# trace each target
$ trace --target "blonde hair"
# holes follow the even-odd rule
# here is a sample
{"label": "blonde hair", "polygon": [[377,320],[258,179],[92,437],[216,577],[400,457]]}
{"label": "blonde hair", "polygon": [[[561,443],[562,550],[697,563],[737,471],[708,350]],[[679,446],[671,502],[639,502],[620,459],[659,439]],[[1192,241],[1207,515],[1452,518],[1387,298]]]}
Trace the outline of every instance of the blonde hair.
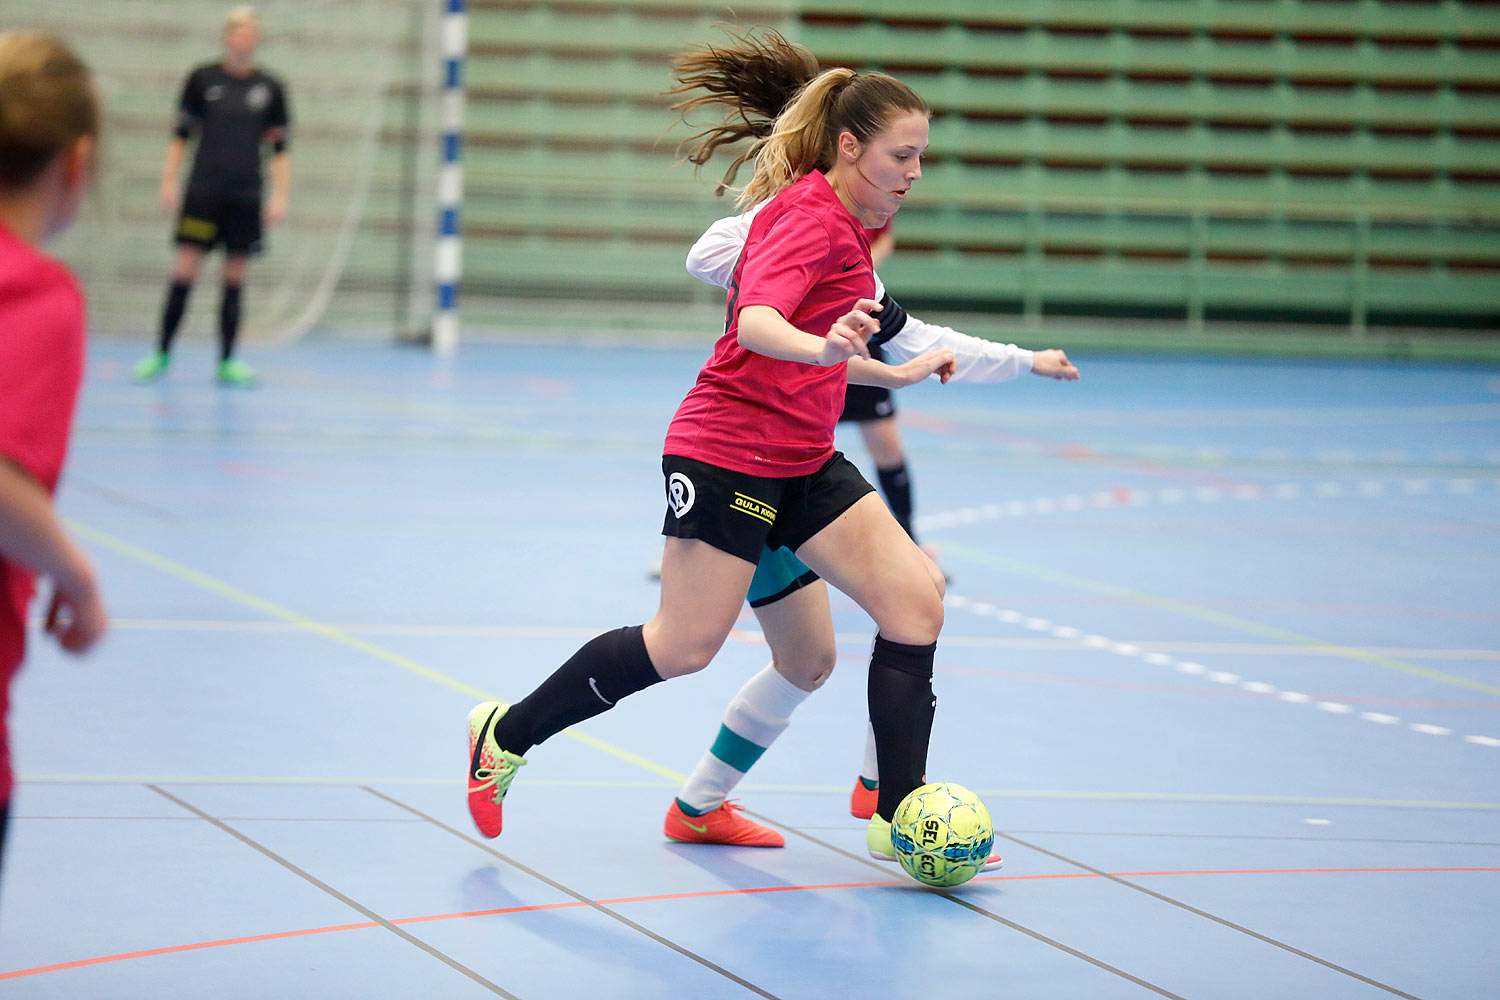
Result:
{"label": "blonde hair", "polygon": [[259,28],[260,20],[256,8],[250,5],[240,5],[231,9],[226,16],[224,30],[227,32],[241,25],[249,24]]}
{"label": "blonde hair", "polygon": [[15,31],[0,33],[0,186],[13,189],[27,187],[39,178],[56,157],[65,152],[80,138],[98,136],[100,125],[99,103],[89,68],[58,38],[49,34]]}
{"label": "blonde hair", "polygon": [[[688,161],[701,168],[721,146],[749,138],[751,144],[730,164],[715,191],[737,190],[736,204],[742,209],[770,197],[814,169],[828,170],[835,164],[838,136],[847,130],[862,142],[868,142],[902,112],[931,113],[924,100],[899,80],[881,73],[860,74],[842,67],[820,72],[813,54],[771,29],[730,32],[733,44],[688,52],[674,58],[673,73],[677,83],[668,94],[706,92],[671,105],[684,119],[692,110],[712,104],[728,107],[721,122],[685,140]],[[753,160],[755,173],[743,189],[732,188],[739,167]]]}

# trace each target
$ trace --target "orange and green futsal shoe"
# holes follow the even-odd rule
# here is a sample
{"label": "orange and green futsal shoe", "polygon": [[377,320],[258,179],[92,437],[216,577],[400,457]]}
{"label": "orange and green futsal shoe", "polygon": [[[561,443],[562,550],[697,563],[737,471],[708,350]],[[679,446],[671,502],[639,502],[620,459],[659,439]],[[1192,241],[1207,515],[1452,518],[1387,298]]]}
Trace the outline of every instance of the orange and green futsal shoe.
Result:
{"label": "orange and green futsal shoe", "polygon": [[486,702],[475,706],[468,715],[470,766],[468,780],[468,805],[471,816],[480,833],[489,839],[498,836],[502,830],[502,802],[519,767],[527,763],[524,758],[501,749],[495,741],[493,734],[494,725],[508,710],[496,702]]}
{"label": "orange and green futsal shoe", "polygon": [[860,819],[869,819],[875,814],[879,800],[878,782],[870,783],[861,776],[856,781],[851,793],[850,806],[851,815]]}
{"label": "orange and green futsal shoe", "polygon": [[678,842],[780,848],[786,843],[782,834],[768,827],[760,825],[741,815],[741,807],[735,803],[726,801],[717,808],[701,815],[695,816],[684,810],[679,800],[674,800],[666,815],[664,829],[667,838]]}

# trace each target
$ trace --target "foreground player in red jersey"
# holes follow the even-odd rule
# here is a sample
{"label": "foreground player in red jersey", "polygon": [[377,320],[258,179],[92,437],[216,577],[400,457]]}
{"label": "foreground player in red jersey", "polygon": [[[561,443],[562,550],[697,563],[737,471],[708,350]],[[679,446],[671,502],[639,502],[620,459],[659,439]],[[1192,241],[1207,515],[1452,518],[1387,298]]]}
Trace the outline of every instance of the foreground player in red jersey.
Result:
{"label": "foreground player in red jersey", "polygon": [[[880,797],[870,836],[889,843],[889,817],[903,796],[922,781],[931,724],[933,658],[943,616],[941,577],[853,466],[833,448],[834,428],[843,404],[849,358],[868,356],[865,341],[880,328],[866,228],[876,228],[897,211],[921,172],[919,159],[928,142],[928,107],[911,89],[889,76],[834,69],[815,77],[778,119],[777,128],[755,153],[755,173],[741,198],[748,205],[780,191],[757,216],[731,282],[724,335],[668,428],[663,463],[668,498],[660,607],[648,623],[603,634],[587,644],[532,693],[507,709],[492,701],[470,711],[469,808],[482,834],[495,837],[502,829],[501,803],[529,749],[564,728],[596,715],[657,681],[698,671],[715,656],[739,614],[763,547],[786,547],[870,614],[878,626],[870,667],[869,698],[881,775]],[[766,66],[745,65],[725,76],[727,87],[752,86]],[[950,355],[929,355],[929,373],[952,363]]]}
{"label": "foreground player in red jersey", "polygon": [[[774,657],[771,664],[749,679],[728,705],[716,737],[667,810],[663,830],[669,839],[696,843],[767,847],[785,846],[782,834],[751,819],[726,797],[789,723],[795,708],[827,679],[837,661],[826,583],[786,548],[763,551],[747,597]],[[943,380],[995,383],[1031,374],[1065,382],[1078,379],[1078,371],[1061,350],[1034,351],[972,337],[910,316],[885,292],[878,271],[878,240],[889,228],[871,231],[881,330],[867,342],[873,358],[883,345],[900,372],[906,362],[938,349],[954,358],[953,370],[943,370]],[[733,46],[713,50],[718,61],[731,63],[758,49],[788,69],[744,99],[762,102],[746,109],[743,102],[726,124],[757,139],[770,135],[780,112],[818,71],[813,55],[772,30],[737,37]],[[756,216],[767,201],[746,212],[714,223],[687,254],[688,273],[712,284],[728,286]],[[878,797],[876,750],[872,733],[866,743],[865,760],[851,796],[851,813],[867,820],[875,813]],[[703,80],[703,60],[678,69],[683,83],[672,93],[716,92],[711,79]],[[849,363],[852,383],[859,369],[885,367],[856,359]],[[867,387],[850,384],[843,412],[846,419],[857,392]],[[871,856],[894,862],[894,853],[876,848]],[[886,495],[899,524],[903,519],[890,495]],[[1000,866],[1001,858],[992,855],[986,869]],[[703,98],[689,98],[680,107],[701,103]],[[693,157],[701,165],[707,157]]]}
{"label": "foreground player in red jersey", "polygon": [[99,125],[98,102],[89,71],[62,43],[47,35],[12,32],[0,34],[0,852],[2,848],[13,782],[6,726],[9,681],[24,659],[26,619],[36,575],[50,579],[52,587],[46,627],[68,653],[83,653],[105,632],[106,616],[89,559],[63,531],[50,499],[60,477],[83,366],[85,325],[83,297],[69,269],[36,247],[71,224],[90,180]]}

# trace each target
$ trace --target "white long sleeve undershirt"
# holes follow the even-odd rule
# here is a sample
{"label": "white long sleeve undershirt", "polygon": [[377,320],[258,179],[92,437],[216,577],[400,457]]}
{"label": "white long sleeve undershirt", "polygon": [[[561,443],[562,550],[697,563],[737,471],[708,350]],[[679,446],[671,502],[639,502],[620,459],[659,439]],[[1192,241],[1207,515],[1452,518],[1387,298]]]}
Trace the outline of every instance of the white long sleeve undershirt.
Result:
{"label": "white long sleeve undershirt", "polygon": [[[956,364],[955,380],[971,382],[1001,382],[1032,372],[1033,351],[1010,344],[1002,344],[965,334],[944,326],[926,323],[908,312],[904,326],[881,346],[896,363],[903,363],[930,351],[948,350],[954,353]],[[727,288],[749,233],[754,216],[767,203],[763,202],[745,213],[721,219],[711,225],[689,251],[686,266],[689,273],[705,282]],[[885,288],[877,272],[875,298],[879,300],[885,296]]]}

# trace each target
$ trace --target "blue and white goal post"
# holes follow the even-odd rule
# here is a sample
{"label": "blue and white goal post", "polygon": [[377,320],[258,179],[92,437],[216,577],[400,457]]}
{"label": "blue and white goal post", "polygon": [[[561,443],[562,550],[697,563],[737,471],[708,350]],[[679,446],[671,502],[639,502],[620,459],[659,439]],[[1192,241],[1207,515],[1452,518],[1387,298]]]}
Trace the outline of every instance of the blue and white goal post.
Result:
{"label": "blue and white goal post", "polygon": [[451,355],[457,350],[459,335],[458,296],[462,270],[462,244],[460,218],[463,190],[462,153],[464,113],[464,63],[467,52],[467,19],[464,0],[443,0],[444,8],[441,35],[444,83],[440,100],[440,119],[442,154],[437,180],[437,205],[438,217],[434,273],[437,300],[432,329],[432,348],[438,355]]}

